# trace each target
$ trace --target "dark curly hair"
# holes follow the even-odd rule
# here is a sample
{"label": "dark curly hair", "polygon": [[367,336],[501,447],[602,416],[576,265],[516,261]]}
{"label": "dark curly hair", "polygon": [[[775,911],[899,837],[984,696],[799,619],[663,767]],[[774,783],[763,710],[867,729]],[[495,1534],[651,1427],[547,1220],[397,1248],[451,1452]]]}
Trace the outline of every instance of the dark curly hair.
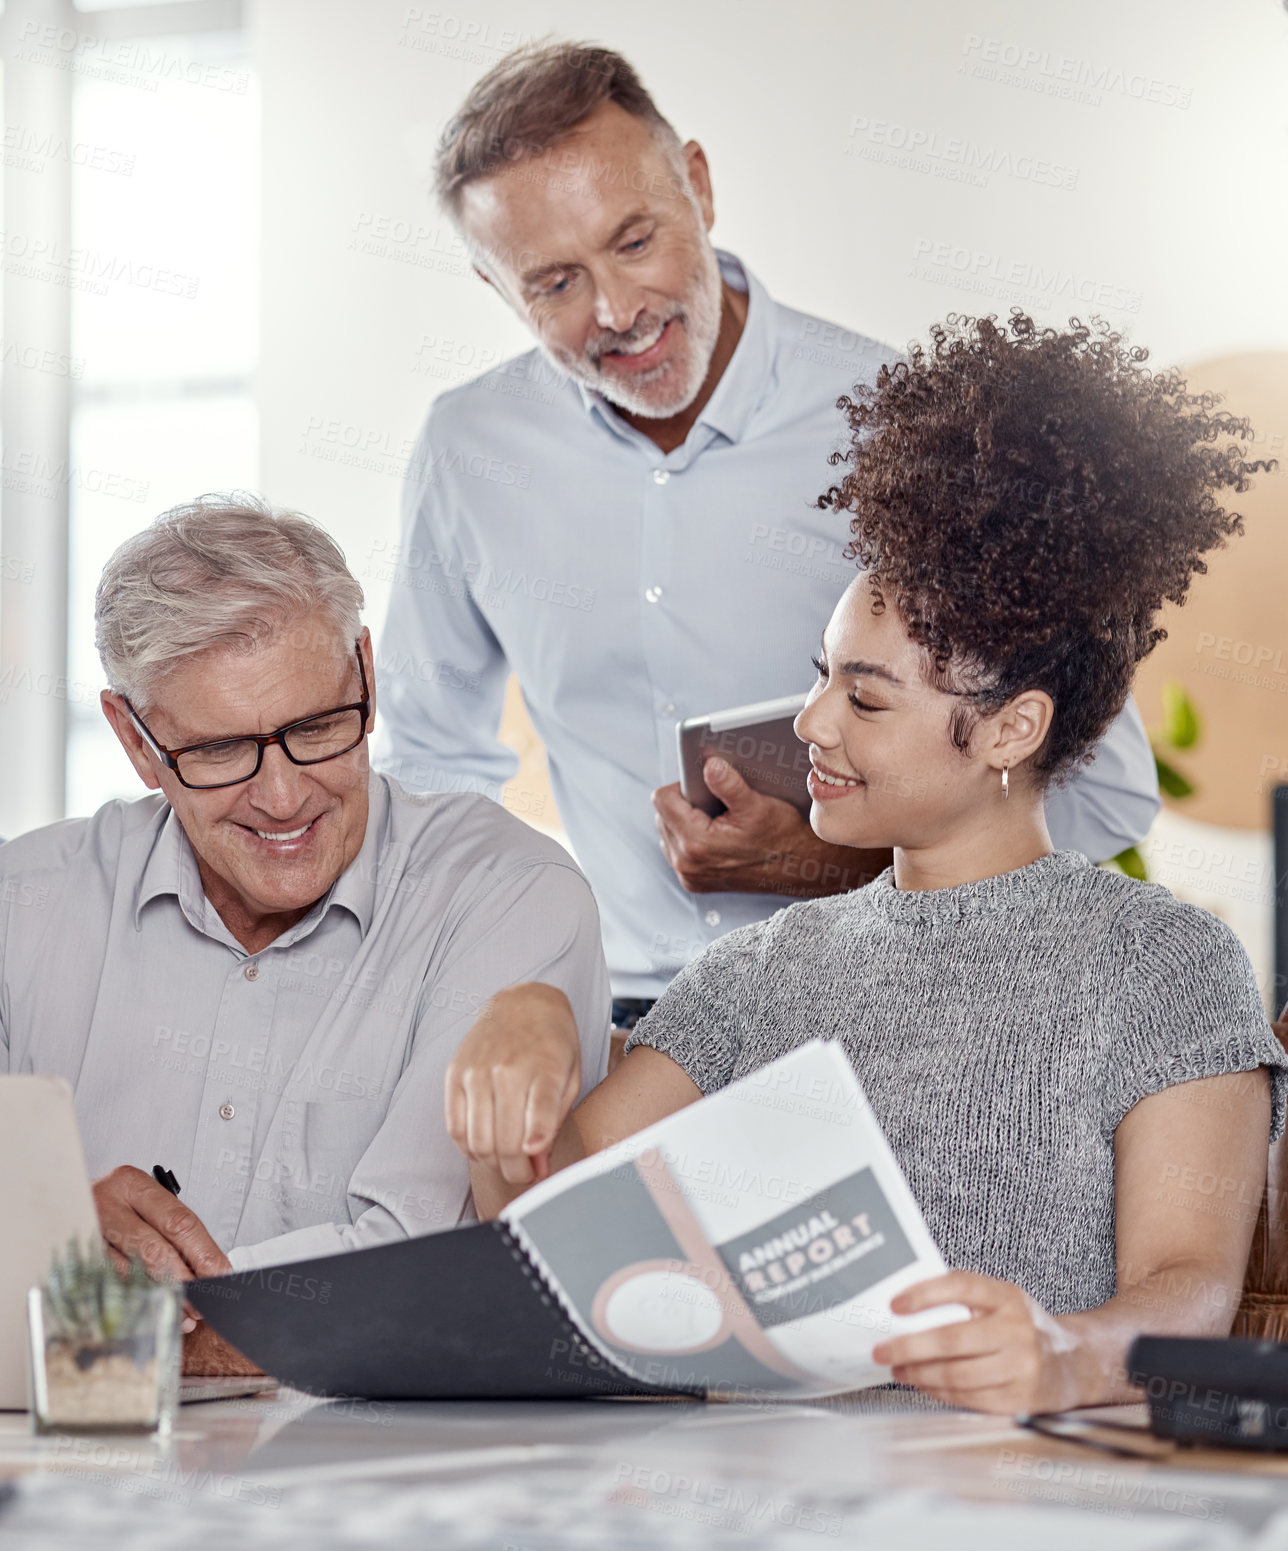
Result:
{"label": "dark curly hair", "polygon": [[1042,329],[1016,308],[1006,323],[952,314],[903,360],[838,402],[853,434],[851,447],[830,459],[849,468],[818,500],[818,507],[852,513],[850,554],[866,569],[878,611],[888,598],[927,657],[927,681],[962,698],[949,723],[953,743],[965,753],[977,721],[1024,689],[1044,689],[1055,703],[1054,722],[1029,768],[1040,785],[1059,780],[1085,759],[1126,702],[1136,666],[1167,633],[1154,620],[1164,600],[1182,604],[1193,575],[1207,571],[1203,554],[1242,530],[1242,518],[1223,509],[1218,493],[1247,491],[1251,474],[1275,465],[1243,460],[1237,442],[1253,435],[1249,421],[1214,411],[1218,396],[1189,394],[1179,372],[1146,369],[1147,350],[1127,347],[1103,320]]}

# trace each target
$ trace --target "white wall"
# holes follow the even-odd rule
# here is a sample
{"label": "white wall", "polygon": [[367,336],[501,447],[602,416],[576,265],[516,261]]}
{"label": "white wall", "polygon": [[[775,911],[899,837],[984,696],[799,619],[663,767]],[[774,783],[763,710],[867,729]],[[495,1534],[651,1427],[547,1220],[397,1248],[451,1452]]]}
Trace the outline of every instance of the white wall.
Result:
{"label": "white wall", "polygon": [[[717,190],[716,241],[739,252],[781,299],[901,344],[953,308],[1003,311],[1016,300],[1051,322],[1098,310],[1169,364],[1250,349],[1288,349],[1288,198],[1288,13],[1278,0],[926,0],[900,4],[885,0],[662,0],[610,10],[598,0],[424,0],[253,0],[254,43],[264,91],[263,341],[260,382],[264,490],[328,523],[361,577],[395,533],[399,476],[408,446],[434,393],[527,345],[522,330],[468,270],[426,190],[437,132],[472,81],[515,42],[548,32],[605,42],[630,56],[676,128],[707,147]],[[382,614],[388,586],[366,574],[373,619]]]}

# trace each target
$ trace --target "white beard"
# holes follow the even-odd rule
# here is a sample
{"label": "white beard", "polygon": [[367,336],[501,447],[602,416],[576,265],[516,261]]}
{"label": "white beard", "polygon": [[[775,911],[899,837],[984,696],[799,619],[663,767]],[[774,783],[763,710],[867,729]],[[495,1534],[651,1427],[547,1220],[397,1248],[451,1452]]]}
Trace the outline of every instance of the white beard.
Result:
{"label": "white beard", "polygon": [[[607,335],[578,357],[543,348],[554,364],[626,412],[646,418],[666,419],[684,410],[693,402],[706,378],[720,330],[722,303],[722,279],[714,248],[703,238],[699,263],[688,296],[659,314],[644,314],[626,335]],[[687,340],[686,364],[678,369],[669,360],[647,372],[627,377],[602,369],[598,359],[608,350],[650,338],[674,318],[679,319]]]}

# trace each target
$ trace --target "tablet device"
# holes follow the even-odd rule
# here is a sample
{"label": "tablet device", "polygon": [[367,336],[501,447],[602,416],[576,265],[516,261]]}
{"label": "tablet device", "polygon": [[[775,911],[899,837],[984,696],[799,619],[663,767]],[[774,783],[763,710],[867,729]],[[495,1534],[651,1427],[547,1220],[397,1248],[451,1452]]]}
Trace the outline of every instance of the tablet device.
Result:
{"label": "tablet device", "polygon": [[714,817],[725,811],[725,805],[709,791],[703,778],[703,766],[707,758],[719,756],[733,766],[756,792],[791,802],[808,819],[812,803],[806,786],[810,767],[807,744],[797,738],[792,724],[809,697],[804,693],[683,720],[676,726],[682,794],[689,803]]}

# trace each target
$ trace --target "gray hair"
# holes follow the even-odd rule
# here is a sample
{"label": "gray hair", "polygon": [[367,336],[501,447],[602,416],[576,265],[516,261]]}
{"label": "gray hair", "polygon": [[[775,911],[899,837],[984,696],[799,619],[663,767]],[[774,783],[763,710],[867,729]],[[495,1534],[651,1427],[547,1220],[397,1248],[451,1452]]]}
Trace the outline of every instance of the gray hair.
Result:
{"label": "gray hair", "polygon": [[300,513],[274,508],[253,494],[210,494],[168,510],[118,547],[106,564],[95,595],[96,644],[109,687],[145,710],[158,682],[176,660],[219,647],[253,649],[304,612],[323,611],[333,619],[343,641],[352,642],[360,635],[363,589],[347,568],[342,550],[316,522]]}
{"label": "gray hair", "polygon": [[450,216],[459,223],[461,192],[467,184],[520,161],[543,154],[603,105],[611,102],[647,124],[677,163],[681,144],[678,134],[657,108],[633,67],[618,53],[595,45],[566,42],[539,42],[513,49],[475,84],[440,139],[435,168],[435,191]]}

